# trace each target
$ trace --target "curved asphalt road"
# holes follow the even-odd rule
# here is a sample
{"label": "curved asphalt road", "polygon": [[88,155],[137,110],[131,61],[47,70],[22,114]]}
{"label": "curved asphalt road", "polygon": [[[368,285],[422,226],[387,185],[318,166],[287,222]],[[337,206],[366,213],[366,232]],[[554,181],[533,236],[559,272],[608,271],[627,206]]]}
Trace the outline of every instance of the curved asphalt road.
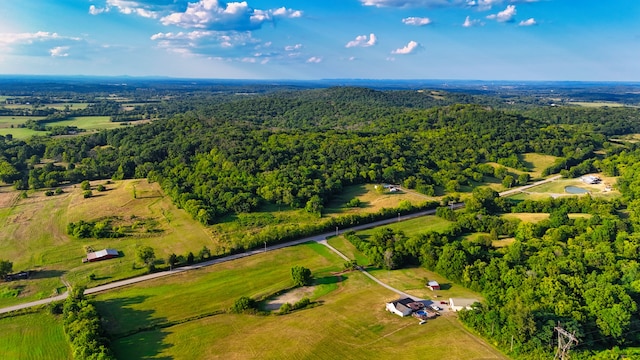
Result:
{"label": "curved asphalt road", "polygon": [[[318,235],[312,236],[289,242],[266,247],[266,249],[257,249],[212,260],[192,265],[180,267],[173,270],[155,273],[115,282],[99,286],[85,290],[85,294],[92,294],[158,278],[172,275],[250,256],[291,246],[313,241],[318,242],[326,246],[348,262],[350,259],[327,243],[326,238],[338,234],[339,232],[356,231],[386,225],[392,223],[434,214],[436,210],[427,210],[421,212],[378,221],[371,223],[355,226]],[[63,300],[68,296],[68,291],[57,296],[36,301],[20,304],[0,309],[0,314]],[[513,195],[523,190],[559,179],[559,175],[532,184],[502,192],[499,196],[508,196]],[[424,300],[407,294],[380,281],[364,270],[360,269],[361,272],[382,286],[398,294],[403,297],[410,297],[416,300]],[[463,202],[452,205],[453,208],[458,209],[464,207]]]}

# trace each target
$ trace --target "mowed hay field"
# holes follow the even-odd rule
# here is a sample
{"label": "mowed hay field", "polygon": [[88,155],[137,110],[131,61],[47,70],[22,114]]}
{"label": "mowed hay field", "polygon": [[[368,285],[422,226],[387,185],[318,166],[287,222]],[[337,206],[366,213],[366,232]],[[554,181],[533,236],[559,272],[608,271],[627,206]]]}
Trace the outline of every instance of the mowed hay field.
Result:
{"label": "mowed hay field", "polygon": [[535,153],[526,153],[519,156],[521,161],[523,161],[525,165],[530,170],[531,178],[534,179],[542,178],[542,173],[545,169],[554,164],[554,163],[558,158],[554,156],[550,155],[541,154]]}
{"label": "mowed hay field", "polygon": [[[0,284],[0,307],[51,296],[64,289],[63,279],[74,285],[78,284],[92,286],[142,274],[147,271],[139,266],[134,269],[136,246],[148,245],[154,248],[157,259],[166,259],[170,253],[185,255],[190,251],[197,254],[202,247],[211,245],[211,240],[205,228],[193,220],[183,211],[176,208],[168,197],[164,196],[157,184],[150,184],[145,180],[126,180],[108,184],[104,181],[91,182],[94,188],[99,184],[106,184],[107,192],[94,192],[94,197],[85,199],[79,186],[66,186],[63,194],[47,197],[40,191],[30,193],[27,199],[17,198],[17,192],[0,192],[0,220],[0,259],[11,259],[14,271],[35,270],[35,275],[30,279]],[[66,227],[69,222],[88,221],[115,216],[129,223],[154,223],[153,231],[148,233],[142,228],[132,236],[116,239],[75,239],[66,234]],[[91,246],[95,251],[113,247],[124,255],[120,258],[93,263],[83,264],[81,260],[86,256],[85,246]],[[95,280],[89,281],[89,274],[95,274]],[[20,292],[17,297],[8,295],[16,291]],[[134,186],[136,190],[136,199],[133,193]]]}
{"label": "mowed hay field", "polygon": [[61,318],[55,317],[43,311],[38,313],[28,314],[10,317],[0,318],[0,356],[3,359],[20,360],[56,360],[73,359],[71,350],[64,335]]}
{"label": "mowed hay field", "polygon": [[[384,310],[385,302],[395,299],[396,295],[357,272],[344,273],[333,290],[313,299],[318,302],[318,306],[284,315],[240,315],[224,313],[214,314],[218,310],[225,310],[240,296],[262,297],[291,286],[290,267],[297,265],[309,267],[317,279],[335,278],[333,272],[341,269],[344,261],[319,244],[312,243],[278,250],[184,274],[136,285],[95,296],[99,311],[106,317],[108,332],[117,338],[111,344],[118,358],[127,359],[166,358],[179,359],[354,359],[373,358],[378,359],[419,358],[458,359],[507,359],[503,355],[462,328],[453,315],[444,316],[420,326],[415,318],[401,318]],[[117,336],[145,326],[154,329],[125,336]]]}

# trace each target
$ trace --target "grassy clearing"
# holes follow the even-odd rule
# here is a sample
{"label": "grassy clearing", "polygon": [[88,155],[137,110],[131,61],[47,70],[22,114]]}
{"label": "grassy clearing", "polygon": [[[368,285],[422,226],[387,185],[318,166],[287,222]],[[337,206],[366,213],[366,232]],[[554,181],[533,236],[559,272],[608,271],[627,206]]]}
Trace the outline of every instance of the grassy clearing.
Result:
{"label": "grassy clearing", "polygon": [[121,127],[120,123],[116,122],[111,122],[109,116],[83,116],[79,117],[73,117],[67,120],[49,123],[46,125],[55,126],[75,126],[79,128],[84,129],[88,131],[92,131],[108,129],[112,129]]}
{"label": "grassy clearing", "polygon": [[[546,213],[507,213],[500,216],[508,219],[517,219],[524,222],[537,223],[541,221],[545,220],[549,218],[550,214]],[[572,214],[568,214],[569,219],[585,218],[589,218],[592,216],[589,214],[585,214],[576,213]]]}
{"label": "grassy clearing", "polygon": [[572,102],[568,102],[568,104],[573,105],[577,105],[577,106],[594,108],[605,107],[624,107],[625,105],[621,103],[611,102],[606,102],[602,101],[598,102],[581,102],[576,101]]}
{"label": "grassy clearing", "polygon": [[[421,326],[413,318],[401,318],[384,311],[384,303],[394,299],[396,295],[374,283],[358,272],[347,273],[336,290],[322,296],[320,306],[283,316],[245,315],[220,314],[117,339],[111,344],[118,358],[229,359],[258,358],[262,359],[301,358],[328,359],[358,359],[367,358],[386,359],[431,357],[445,359],[507,359],[503,355],[462,329],[454,317],[445,316]],[[284,249],[216,266],[198,273],[168,278],[134,286],[97,296],[99,311],[107,315],[109,332],[113,333],[164,322],[188,318],[227,307],[241,295],[260,296],[290,285],[289,267],[294,264],[308,265],[317,276],[340,268],[342,261],[334,255],[328,258],[318,252],[313,244]],[[456,340],[456,346],[444,346],[453,336]]]}
{"label": "grassy clearing", "polygon": [[[406,200],[414,204],[424,203],[426,201],[437,199],[436,198],[412,192],[403,192],[405,191],[379,193],[375,188],[375,184],[364,184],[345,187],[342,193],[334,198],[327,206],[325,210],[328,216],[335,216],[354,213],[365,213],[376,212],[384,208],[396,208],[401,201]],[[352,198],[358,198],[361,202],[361,206],[357,208],[350,208],[345,206]]]}
{"label": "grassy clearing", "polygon": [[[300,224],[314,223],[320,221],[317,217],[301,209],[292,209],[288,207],[272,204],[264,206],[259,212],[243,214],[232,214],[221,219],[217,224],[210,227],[213,248],[214,252],[223,252],[229,249],[235,244],[244,244],[248,242],[250,237],[262,232],[269,233],[278,228],[296,226]],[[428,200],[418,194],[400,192],[380,194],[375,189],[373,184],[367,185],[359,185],[346,187],[343,193],[335,198],[323,211],[323,218],[333,217],[347,214],[368,213],[376,212],[383,208],[395,208],[404,200],[408,200],[415,204]],[[346,203],[354,197],[360,198],[363,206],[356,208],[346,208]]]}
{"label": "grassy clearing", "polygon": [[363,254],[350,242],[343,236],[334,237],[328,238],[328,243],[350,259],[355,259],[359,265],[367,265],[371,264],[370,260]]}
{"label": "grassy clearing", "polygon": [[[417,218],[390,224],[384,226],[392,229],[395,231],[403,231],[408,237],[430,231],[435,231],[439,232],[445,230],[453,223],[449,221],[436,216],[425,216]],[[358,235],[371,236],[377,232],[378,228],[368,229],[357,232]]]}
{"label": "grassy clearing", "polygon": [[549,155],[534,153],[526,153],[519,156],[520,159],[530,171],[532,178],[541,178],[543,170],[547,168],[552,165],[557,159],[557,157]]}
{"label": "grassy clearing", "polygon": [[29,314],[4,318],[0,319],[0,351],[3,359],[28,360],[42,360],[49,359],[53,360],[64,359],[72,359],[72,354],[63,331],[61,319],[55,317],[42,311],[41,313]]}
{"label": "grassy clearing", "polygon": [[[213,266],[194,273],[181,274],[117,290],[97,296],[99,310],[110,319],[107,329],[111,334],[121,334],[135,329],[142,324],[176,321],[207,313],[227,310],[238,297],[247,296],[258,299],[269,297],[272,294],[291,288],[293,284],[289,269],[297,264],[309,268],[318,281],[333,276],[332,272],[341,271],[342,263],[338,257],[321,244],[311,243],[279,250]],[[179,304],[198,304],[198,306],[179,306]]]}
{"label": "grassy clearing", "polygon": [[[0,307],[50,296],[63,285],[59,277],[63,277],[73,284],[84,284],[93,286],[141,274],[146,270],[134,267],[136,245],[148,245],[154,248],[158,259],[166,259],[170,253],[185,255],[190,251],[197,253],[205,245],[210,247],[212,242],[204,227],[191,219],[184,211],[177,209],[160,190],[158,184],[150,184],[143,180],[128,180],[106,185],[108,191],[96,194],[94,198],[84,199],[80,188],[71,186],[64,188],[65,194],[49,197],[45,197],[43,192],[32,192],[27,199],[19,199],[15,202],[5,202],[8,207],[0,209],[0,254],[14,262],[14,270],[38,270],[35,278],[0,285],[0,292],[12,286],[19,286],[20,297],[0,298]],[[147,233],[143,229],[134,236],[117,239],[73,239],[66,234],[66,227],[69,222],[88,221],[116,215],[128,221],[143,223],[151,221],[156,223],[152,232]],[[106,248],[114,248],[122,252],[124,256],[116,259],[82,265],[81,259],[86,256],[85,246],[90,246],[95,250]],[[89,281],[89,274],[94,274],[97,280]],[[104,184],[104,181],[95,181],[91,185]],[[132,197],[135,186],[138,198]]]}

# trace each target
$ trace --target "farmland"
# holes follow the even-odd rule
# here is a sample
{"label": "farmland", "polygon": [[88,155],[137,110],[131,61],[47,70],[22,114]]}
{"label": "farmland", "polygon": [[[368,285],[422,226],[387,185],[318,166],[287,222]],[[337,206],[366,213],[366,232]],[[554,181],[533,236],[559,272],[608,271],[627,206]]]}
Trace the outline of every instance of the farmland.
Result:
{"label": "farmland", "polygon": [[[489,346],[476,340],[451,319],[439,319],[419,328],[414,319],[403,319],[384,311],[384,303],[395,298],[394,294],[372,282],[357,272],[343,275],[335,290],[313,300],[322,302],[320,306],[282,316],[216,314],[220,310],[225,310],[240,296],[264,297],[291,286],[288,268],[297,264],[310,267],[317,279],[324,279],[341,269],[341,260],[335,255],[327,252],[318,244],[308,244],[280,250],[204,269],[196,274],[180,275],[95,296],[101,313],[107,316],[109,333],[122,334],[135,330],[141,324],[156,324],[156,329],[118,338],[112,345],[119,358],[171,357],[178,359],[219,358],[268,358],[297,357],[333,358],[337,355],[347,359],[370,357],[382,358],[415,357],[426,351],[444,359],[505,358]],[[438,344],[454,334],[463,345],[454,351],[439,350]],[[197,331],[199,342],[191,341]],[[273,340],[273,334],[280,334],[277,342]],[[170,323],[176,325],[165,327],[161,325]]]}
{"label": "farmland", "polygon": [[72,359],[71,351],[65,337],[60,320],[54,316],[46,313],[42,312],[4,318],[0,318],[0,351],[3,359],[28,360],[55,360]]}

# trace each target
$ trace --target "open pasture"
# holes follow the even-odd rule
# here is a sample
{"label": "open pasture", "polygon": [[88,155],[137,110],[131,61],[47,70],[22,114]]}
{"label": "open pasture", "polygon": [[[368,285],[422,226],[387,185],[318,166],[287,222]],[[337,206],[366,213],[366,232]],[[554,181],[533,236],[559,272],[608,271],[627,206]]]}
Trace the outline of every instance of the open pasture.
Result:
{"label": "open pasture", "polygon": [[[401,221],[383,226],[393,229],[395,231],[402,231],[407,236],[411,236],[431,231],[437,231],[437,232],[446,230],[453,223],[437,216],[434,215],[430,216],[425,216],[404,221]],[[371,236],[377,232],[380,228],[373,228],[371,229],[364,230],[356,232],[358,235]]]}
{"label": "open pasture", "polygon": [[518,156],[521,160],[529,170],[530,174],[533,179],[541,178],[543,171],[554,163],[557,159],[555,156],[535,153],[526,153]]}
{"label": "open pasture", "polygon": [[[358,272],[351,272],[343,275],[335,290],[327,293],[317,299],[319,306],[285,315],[239,315],[216,312],[226,309],[240,296],[260,297],[291,286],[289,267],[298,264],[309,267],[317,279],[336,278],[330,273],[341,268],[342,260],[317,244],[304,244],[214,266],[195,272],[136,285],[96,296],[98,310],[106,316],[108,333],[117,335],[111,346],[117,357],[130,359],[153,358],[196,359],[279,359],[283,358],[350,359],[373,358],[379,359],[420,358],[428,354],[440,359],[507,359],[502,354],[464,330],[454,317],[444,316],[419,327],[414,318],[402,318],[384,311],[384,303],[397,298],[394,293],[376,284]],[[453,337],[457,338],[454,346],[442,346]],[[137,327],[155,327],[151,330],[136,332]]]}
{"label": "open pasture", "polygon": [[[425,201],[436,200],[437,198],[417,193],[412,191],[410,192],[403,191],[393,192],[386,191],[381,193],[376,190],[375,186],[382,186],[371,184],[359,184],[345,187],[342,193],[338,195],[329,203],[325,209],[328,216],[338,216],[343,214],[376,212],[384,208],[394,208],[398,206],[401,201],[405,200],[415,204],[424,203]],[[362,204],[358,207],[351,208],[346,205],[352,198],[358,198]]]}
{"label": "open pasture", "polygon": [[[0,297],[0,306],[4,306],[50,296],[64,286],[62,278],[73,284],[83,284],[93,286],[141,274],[146,271],[136,259],[135,252],[137,245],[147,245],[154,248],[157,259],[167,259],[170,253],[186,256],[188,252],[198,253],[203,246],[211,246],[212,241],[204,227],[192,220],[188,214],[176,208],[168,197],[163,196],[158,184],[150,184],[145,180],[128,180],[106,184],[107,192],[94,192],[95,197],[84,199],[80,187],[66,186],[63,194],[47,197],[41,192],[31,192],[26,200],[12,196],[16,192],[0,193],[9,200],[3,202],[7,207],[0,209],[0,258],[12,259],[15,271],[36,270],[37,275],[32,279],[0,284],[0,292],[10,288],[19,290],[18,297]],[[66,229],[68,222],[89,221],[116,216],[124,223],[137,226],[136,232],[131,236],[114,239],[75,239],[66,234]],[[86,246],[90,246],[95,250],[114,248],[124,254],[120,258],[84,264],[80,261],[86,256]],[[91,185],[105,184],[105,181],[94,181]],[[88,280],[91,274],[95,275],[95,281]],[[136,188],[136,198],[132,191]]]}
{"label": "open pasture", "polygon": [[11,317],[0,318],[0,353],[3,359],[26,360],[55,360],[72,359],[72,353],[64,334],[61,318],[56,317],[45,312],[41,311],[42,312]]}

